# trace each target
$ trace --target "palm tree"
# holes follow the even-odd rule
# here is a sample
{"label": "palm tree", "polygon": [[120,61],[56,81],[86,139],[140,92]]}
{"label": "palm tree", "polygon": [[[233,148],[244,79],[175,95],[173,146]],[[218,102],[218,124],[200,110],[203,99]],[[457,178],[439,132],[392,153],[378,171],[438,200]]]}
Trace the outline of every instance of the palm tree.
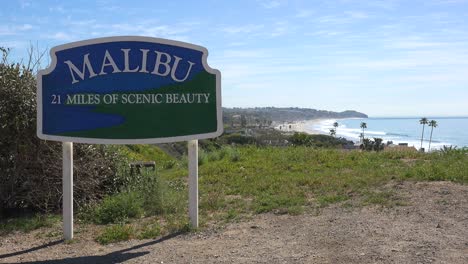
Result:
{"label": "palm tree", "polygon": [[339,126],[338,122],[334,122],[333,125],[335,129],[335,134],[337,131],[337,127]]}
{"label": "palm tree", "polygon": [[367,124],[365,122],[361,122],[360,127],[361,129],[362,127],[362,140],[364,140],[365,134],[364,135],[364,131],[367,127]]}
{"label": "palm tree", "polygon": [[330,135],[336,137],[336,130],[334,129],[330,129]]}
{"label": "palm tree", "polygon": [[424,125],[423,126],[421,140],[421,145],[420,149],[422,149],[423,144],[424,130],[426,124],[428,124],[428,119],[425,117],[424,117],[419,120],[420,124]]}
{"label": "palm tree", "polygon": [[437,121],[433,120],[431,120],[428,124],[429,127],[430,125],[431,129],[430,138],[428,151],[432,150],[431,149],[431,143],[432,139],[433,129],[438,126]]}

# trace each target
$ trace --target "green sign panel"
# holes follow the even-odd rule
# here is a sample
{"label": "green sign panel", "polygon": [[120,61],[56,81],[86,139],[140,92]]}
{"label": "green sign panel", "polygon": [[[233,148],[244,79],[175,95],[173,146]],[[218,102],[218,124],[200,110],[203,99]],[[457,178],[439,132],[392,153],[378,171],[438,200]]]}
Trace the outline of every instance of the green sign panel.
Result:
{"label": "green sign panel", "polygon": [[122,144],[157,143],[209,138],[218,136],[222,133],[221,82],[220,72],[209,67],[206,60],[208,53],[205,48],[191,44],[163,39],[140,37],[110,37],[76,42],[54,47],[51,51],[52,61],[50,67],[38,73],[38,137],[49,140],[88,143]]}

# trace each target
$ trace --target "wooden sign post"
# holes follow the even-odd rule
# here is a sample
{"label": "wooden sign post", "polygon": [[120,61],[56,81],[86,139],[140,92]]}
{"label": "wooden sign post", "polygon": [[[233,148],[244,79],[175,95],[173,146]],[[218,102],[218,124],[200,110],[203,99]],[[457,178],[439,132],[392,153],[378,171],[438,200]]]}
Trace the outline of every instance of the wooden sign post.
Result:
{"label": "wooden sign post", "polygon": [[145,144],[188,141],[189,163],[189,214],[192,227],[198,227],[198,140],[220,136],[223,132],[221,98],[221,77],[219,71],[211,68],[207,65],[208,51],[203,47],[187,43],[157,38],[124,36],[94,39],[70,43],[52,48],[51,53],[52,63],[47,69],[39,71],[37,77],[37,132],[39,139],[63,141],[63,214],[65,239],[73,239],[73,143],[104,144]]}

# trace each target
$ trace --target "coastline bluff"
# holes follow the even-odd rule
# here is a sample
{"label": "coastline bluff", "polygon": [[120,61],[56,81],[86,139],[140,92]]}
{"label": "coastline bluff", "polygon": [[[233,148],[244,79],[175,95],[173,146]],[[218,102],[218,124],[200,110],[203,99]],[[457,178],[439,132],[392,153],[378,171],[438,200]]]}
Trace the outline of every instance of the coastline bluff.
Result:
{"label": "coastline bluff", "polygon": [[352,110],[348,110],[341,112],[336,112],[324,110],[319,110],[307,108],[303,108],[291,107],[287,108],[267,107],[257,107],[253,108],[223,108],[224,114],[229,116],[236,115],[247,115],[254,116],[259,118],[266,119],[278,122],[287,122],[307,120],[316,119],[326,119],[361,118],[369,118],[366,114]]}

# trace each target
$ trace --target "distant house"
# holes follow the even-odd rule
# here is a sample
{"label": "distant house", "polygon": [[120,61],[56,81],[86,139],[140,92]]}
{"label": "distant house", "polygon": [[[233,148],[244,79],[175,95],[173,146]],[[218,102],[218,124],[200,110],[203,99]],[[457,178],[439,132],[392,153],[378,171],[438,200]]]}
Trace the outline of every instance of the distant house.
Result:
{"label": "distant house", "polygon": [[384,146],[384,151],[406,151],[417,152],[417,149],[413,146],[408,146],[408,143],[400,143],[397,145],[392,144]]}
{"label": "distant house", "polygon": [[360,148],[360,144],[345,144],[347,145],[343,145],[343,149],[348,150],[359,150]]}
{"label": "distant house", "polygon": [[241,115],[233,115],[231,120],[232,124],[231,122],[231,127],[241,127]]}

